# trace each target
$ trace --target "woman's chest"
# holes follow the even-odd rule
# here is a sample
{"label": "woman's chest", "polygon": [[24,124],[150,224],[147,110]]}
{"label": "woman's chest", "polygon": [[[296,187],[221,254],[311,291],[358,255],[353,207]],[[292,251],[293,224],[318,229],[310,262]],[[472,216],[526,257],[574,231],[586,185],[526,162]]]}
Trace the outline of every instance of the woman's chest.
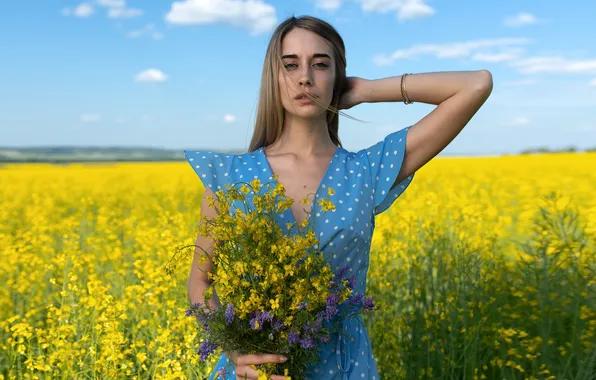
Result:
{"label": "woman's chest", "polygon": [[[310,216],[311,222],[321,242],[327,241],[334,246],[338,244],[345,245],[345,241],[370,242],[374,226],[374,205],[372,189],[365,164],[356,160],[351,160],[345,155],[334,158],[324,172],[314,164],[299,170],[291,166],[270,166],[267,161],[257,159],[252,162],[241,162],[239,171],[234,171],[234,180],[242,180],[241,176],[245,178],[258,175],[259,179],[264,183],[283,184],[285,191],[285,195],[293,201],[290,209],[280,215],[278,221],[284,225],[288,223],[299,223]],[[326,210],[321,200],[329,200],[334,207],[330,210]],[[303,203],[306,198],[310,203]]]}

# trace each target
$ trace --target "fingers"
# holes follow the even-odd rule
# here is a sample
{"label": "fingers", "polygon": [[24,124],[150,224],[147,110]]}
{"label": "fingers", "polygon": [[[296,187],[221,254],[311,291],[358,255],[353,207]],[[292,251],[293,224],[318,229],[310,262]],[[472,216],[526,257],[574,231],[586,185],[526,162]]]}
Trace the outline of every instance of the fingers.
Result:
{"label": "fingers", "polygon": [[[236,380],[258,380],[259,375],[257,371],[249,366],[236,367]],[[286,380],[289,376],[277,375],[272,375],[268,378],[271,380]]]}
{"label": "fingers", "polygon": [[[271,354],[262,354],[236,355],[232,354],[235,358],[237,380],[258,380],[258,374],[255,365],[269,363],[282,363],[286,361],[285,357],[281,355]],[[287,377],[276,375],[269,377],[273,380],[285,380]]]}
{"label": "fingers", "polygon": [[236,362],[239,366],[251,364],[279,363],[285,362],[285,358],[281,355],[271,354],[250,354],[248,355],[243,355],[238,357]]}
{"label": "fingers", "polygon": [[239,380],[258,380],[258,372],[254,369],[248,366],[239,366],[241,367],[236,367],[236,379]]}

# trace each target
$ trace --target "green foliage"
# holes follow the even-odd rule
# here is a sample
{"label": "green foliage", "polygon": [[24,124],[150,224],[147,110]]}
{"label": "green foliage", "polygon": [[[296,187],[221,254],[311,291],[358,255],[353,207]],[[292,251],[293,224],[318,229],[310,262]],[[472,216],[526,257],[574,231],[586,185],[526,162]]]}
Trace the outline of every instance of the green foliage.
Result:
{"label": "green foliage", "polygon": [[[390,241],[372,255],[388,255],[393,259],[380,275],[369,279],[369,291],[377,300],[383,310],[365,317],[373,341],[374,351],[383,378],[402,379],[596,379],[596,251],[593,237],[587,235],[578,211],[567,205],[561,197],[550,195],[536,213],[529,239],[519,244],[519,258],[507,258],[502,245],[494,238],[479,243],[457,238],[456,225],[446,229],[437,226],[421,231],[419,237],[410,237],[422,243],[423,250],[411,249],[399,256],[392,253]],[[380,290],[385,282],[396,284],[390,292]]]}

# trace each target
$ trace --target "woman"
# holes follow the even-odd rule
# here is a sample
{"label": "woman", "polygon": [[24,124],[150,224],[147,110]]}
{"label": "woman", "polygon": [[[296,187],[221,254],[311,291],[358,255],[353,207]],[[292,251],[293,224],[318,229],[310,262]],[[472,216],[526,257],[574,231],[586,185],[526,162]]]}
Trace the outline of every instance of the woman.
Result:
{"label": "woman", "polygon": [[[331,266],[336,269],[347,264],[354,277],[357,292],[365,294],[369,255],[375,216],[386,210],[410,183],[415,172],[445,148],[458,134],[487,99],[492,89],[492,77],[488,71],[425,73],[370,80],[346,76],[345,48],[342,39],[332,26],[317,18],[305,16],[299,18],[291,17],[280,24],[272,35],[265,58],[255,130],[248,153],[239,155],[225,155],[212,152],[185,151],[186,157],[206,187],[201,212],[207,217],[215,215],[205,199],[227,182],[259,178],[264,182],[278,176],[277,181],[284,184],[288,197],[298,200],[332,187],[336,192],[336,211],[320,219],[315,201],[308,212],[296,201],[290,210],[279,216],[279,224],[300,221],[310,216],[322,241],[329,236],[332,240],[321,250],[332,253]],[[350,152],[342,148],[338,133],[338,112],[365,102],[400,102],[407,103],[418,102],[438,105],[434,110],[412,126],[393,132],[377,144],[357,152]],[[361,318],[342,321],[342,328],[348,334],[337,334],[327,343],[321,346],[320,364],[309,370],[309,379],[380,379],[368,336]],[[219,372],[220,377],[228,379],[257,379],[257,372],[250,366],[268,362],[281,363],[281,355],[239,355],[234,352],[222,355],[210,378]],[[197,249],[188,282],[189,299],[192,303],[203,302],[202,293],[211,284],[205,273],[211,270],[208,259],[199,269],[197,256],[202,253]],[[213,243],[199,236],[195,244],[208,250]],[[208,304],[212,309],[220,306],[215,294]],[[272,376],[276,380],[284,376]]]}

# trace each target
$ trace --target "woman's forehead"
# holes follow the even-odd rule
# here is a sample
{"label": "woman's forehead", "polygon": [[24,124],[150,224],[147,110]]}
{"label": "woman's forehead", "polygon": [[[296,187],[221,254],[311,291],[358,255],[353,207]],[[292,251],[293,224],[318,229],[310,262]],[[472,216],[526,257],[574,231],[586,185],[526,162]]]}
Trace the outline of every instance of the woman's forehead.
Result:
{"label": "woman's forehead", "polygon": [[331,50],[326,40],[320,36],[313,32],[299,28],[296,28],[289,32],[282,41],[281,51],[282,55],[296,55],[300,58],[303,56],[311,57],[315,54],[325,53],[331,56]]}

